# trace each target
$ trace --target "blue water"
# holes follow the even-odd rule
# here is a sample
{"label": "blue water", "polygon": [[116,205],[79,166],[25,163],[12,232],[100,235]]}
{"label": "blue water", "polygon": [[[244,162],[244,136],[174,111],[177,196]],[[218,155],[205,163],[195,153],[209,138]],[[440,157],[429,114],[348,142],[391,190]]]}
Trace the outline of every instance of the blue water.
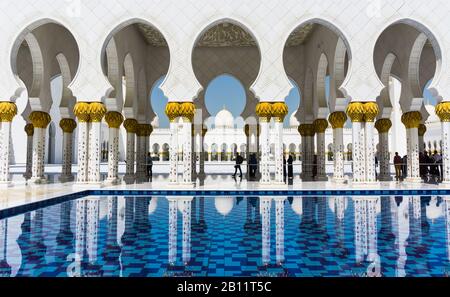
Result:
{"label": "blue water", "polygon": [[277,276],[281,277],[322,276],[448,276],[450,271],[450,201],[443,197],[220,197],[213,198],[169,197],[87,197],[12,217],[0,221],[0,275],[5,276],[211,276]]}

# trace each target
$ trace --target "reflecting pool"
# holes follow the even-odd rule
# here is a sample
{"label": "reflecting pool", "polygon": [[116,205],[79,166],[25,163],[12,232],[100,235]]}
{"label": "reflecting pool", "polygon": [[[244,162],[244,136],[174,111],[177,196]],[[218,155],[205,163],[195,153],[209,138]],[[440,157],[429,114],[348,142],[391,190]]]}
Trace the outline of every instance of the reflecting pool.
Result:
{"label": "reflecting pool", "polygon": [[409,276],[448,276],[450,272],[450,197],[371,197],[352,197],[87,197],[0,220],[0,276],[106,276],[259,276],[268,277],[343,276],[357,277],[378,276],[400,277]]}

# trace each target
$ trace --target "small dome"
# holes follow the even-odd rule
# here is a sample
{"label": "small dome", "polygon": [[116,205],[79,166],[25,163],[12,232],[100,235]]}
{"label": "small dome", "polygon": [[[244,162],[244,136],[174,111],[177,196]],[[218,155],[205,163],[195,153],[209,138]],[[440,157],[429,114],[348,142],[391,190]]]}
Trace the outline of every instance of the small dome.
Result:
{"label": "small dome", "polygon": [[436,197],[433,197],[430,202],[428,206],[426,206],[426,215],[428,219],[433,220],[440,218],[443,214],[443,209],[442,204],[438,205],[438,202]]}
{"label": "small dome", "polygon": [[301,216],[303,213],[302,197],[294,197],[292,203],[291,207],[292,209],[297,215]]}
{"label": "small dome", "polygon": [[234,126],[234,118],[232,114],[224,107],[220,112],[219,111],[215,117],[215,128],[233,128]]}
{"label": "small dome", "polygon": [[156,197],[151,199],[149,205],[149,209],[148,213],[151,214],[152,214],[156,211],[158,203],[158,197],[157,199]]}
{"label": "small dome", "polygon": [[426,123],[432,123],[439,122],[440,124],[440,120],[439,118],[436,114],[435,111],[435,107],[432,105],[425,105],[425,108],[429,114],[429,116],[427,120],[426,119]]}
{"label": "small dome", "polygon": [[290,128],[298,128],[298,127],[300,124],[298,120],[295,115],[295,113],[294,113],[290,116],[289,123]]}
{"label": "small dome", "polygon": [[159,118],[160,117],[156,116],[151,123],[151,126],[154,128],[159,128],[160,123],[159,122]]}
{"label": "small dome", "polygon": [[216,197],[215,200],[215,207],[216,209],[221,215],[226,216],[231,212],[234,207],[234,203],[235,201],[234,197]]}

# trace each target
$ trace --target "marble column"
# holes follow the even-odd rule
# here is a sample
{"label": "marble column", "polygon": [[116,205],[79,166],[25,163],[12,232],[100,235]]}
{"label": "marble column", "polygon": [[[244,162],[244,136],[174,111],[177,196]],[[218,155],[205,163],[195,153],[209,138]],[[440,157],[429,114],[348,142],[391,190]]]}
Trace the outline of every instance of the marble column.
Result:
{"label": "marble column", "polygon": [[168,262],[171,266],[175,265],[177,257],[177,225],[178,203],[178,199],[174,197],[167,197],[169,205],[168,210],[169,214],[168,215],[168,234],[169,232],[168,241]]}
{"label": "marble column", "polygon": [[300,124],[302,125],[299,125],[298,130],[301,136],[301,158],[302,168],[300,176],[302,180],[304,180],[306,175],[306,164],[305,160],[306,156],[306,129],[304,124]]}
{"label": "marble column", "polygon": [[329,117],[329,121],[332,127],[333,131],[333,156],[334,162],[333,181],[337,183],[341,183],[345,181],[344,161],[344,157],[345,149],[343,139],[343,129],[345,124],[347,120],[347,115],[343,111],[337,112],[332,113]]}
{"label": "marble column", "polygon": [[73,181],[74,177],[72,173],[72,162],[73,140],[73,132],[77,126],[76,121],[73,119],[67,118],[60,121],[60,126],[63,132],[63,148],[62,173],[60,177],[60,181],[63,182]]}
{"label": "marble column", "polygon": [[4,185],[8,186],[10,184],[9,163],[10,148],[11,128],[11,124],[13,119],[17,114],[17,107],[15,103],[9,102],[0,102],[0,185]]}
{"label": "marble column", "polygon": [[146,174],[145,173],[145,129],[144,124],[139,124],[136,133],[137,140],[136,145],[136,180],[139,182],[144,182]]}
{"label": "marble column", "polygon": [[427,128],[425,124],[420,124],[418,129],[419,143],[419,152],[424,153],[425,151],[425,147],[424,136],[427,130]]}
{"label": "marble column", "polygon": [[272,104],[267,102],[262,102],[256,105],[256,113],[259,119],[261,130],[260,142],[261,146],[261,159],[259,163],[261,170],[261,178],[260,183],[264,184],[268,184],[271,182],[270,169],[270,141],[269,136],[270,122],[272,115]]}
{"label": "marble column", "polygon": [[106,108],[104,104],[100,102],[94,102],[90,104],[90,119],[91,121],[89,125],[89,138],[88,142],[89,146],[88,165],[88,182],[95,184],[100,183],[101,179],[100,170],[101,138],[101,123],[103,118],[106,113]]}
{"label": "marble column", "polygon": [[317,175],[315,179],[317,181],[329,181],[326,173],[326,169],[325,164],[326,166],[325,137],[325,132],[328,127],[328,121],[325,119],[317,119],[314,123],[315,130],[316,134],[317,144]]}
{"label": "marble column", "polygon": [[365,148],[364,141],[365,143],[364,130],[364,115],[365,113],[364,104],[359,102],[353,102],[349,104],[347,109],[347,113],[352,121],[352,134],[353,148],[352,152],[353,166],[353,182],[358,183],[365,182],[366,178],[366,172],[365,168],[366,164],[365,157]]}
{"label": "marble column", "polygon": [[136,134],[138,123],[135,119],[126,119],[124,122],[124,126],[127,132],[126,141],[127,139],[126,150],[126,173],[123,180],[127,183],[133,183],[135,180],[135,156],[136,138]]}
{"label": "marble column", "polygon": [[208,131],[207,127],[205,126],[203,126],[201,134],[200,143],[200,149],[199,168],[199,178],[204,180],[206,176],[205,171],[205,154],[206,152],[204,151],[205,145],[205,137]]}
{"label": "marble column", "polygon": [[412,183],[421,183],[419,160],[419,147],[418,128],[421,123],[422,119],[421,113],[417,111],[411,111],[413,112],[408,112],[402,115],[402,123],[406,126],[407,146],[407,177],[406,181]]}
{"label": "marble column", "polygon": [[45,154],[46,136],[47,128],[51,121],[51,117],[48,113],[40,111],[35,111],[30,114],[29,119],[33,124],[34,128],[33,143],[33,153],[32,176],[31,181],[38,184],[41,183],[45,183],[46,179],[44,175],[44,169],[45,167],[44,162]]}
{"label": "marble column", "polygon": [[88,180],[88,158],[89,138],[89,134],[90,108],[89,103],[84,102],[80,102],[75,105],[74,109],[74,113],[78,120],[78,137],[77,146],[78,158],[78,162],[77,183],[86,183]]}
{"label": "marble column", "polygon": [[313,124],[301,124],[299,127],[299,131],[302,136],[302,173],[301,177],[303,181],[313,181],[314,154],[315,149],[314,144],[315,128]]}
{"label": "marble column", "polygon": [[111,183],[115,183],[119,182],[118,170],[119,162],[119,130],[124,120],[124,118],[121,113],[115,111],[106,113],[105,119],[108,124],[109,128],[108,144],[109,142],[108,157],[108,173],[107,182]]}
{"label": "marble column", "polygon": [[168,118],[170,122],[170,138],[169,157],[170,165],[169,182],[172,184],[178,184],[178,124],[177,120],[180,115],[180,107],[179,103],[175,102],[169,102],[166,107],[165,111]]}
{"label": "marble column", "polygon": [[275,145],[275,183],[280,184],[284,184],[284,172],[283,168],[284,164],[283,133],[283,124],[285,118],[288,113],[288,107],[285,103],[281,102],[277,102],[272,104],[272,115],[275,121],[274,126],[275,136],[273,141]]}
{"label": "marble column", "polygon": [[366,175],[365,177],[365,181],[371,183],[376,182],[376,173],[375,154],[374,131],[374,123],[379,111],[377,103],[373,102],[365,102],[364,105],[365,112],[364,116],[365,124],[365,155],[365,165],[366,169],[365,171]]}
{"label": "marble column", "polygon": [[450,102],[442,102],[437,105],[435,111],[436,111],[436,115],[440,118],[441,122],[441,130],[442,148],[441,148],[443,167],[443,180],[442,182],[446,184],[450,184]]}
{"label": "marble column", "polygon": [[32,175],[32,170],[33,146],[33,142],[34,128],[33,124],[30,123],[25,126],[25,131],[27,135],[27,145],[26,166],[26,170],[23,176],[27,179],[30,179]]}
{"label": "marble column", "polygon": [[182,136],[183,142],[182,146],[183,152],[183,185],[190,185],[193,183],[192,176],[192,159],[193,155],[192,148],[192,123],[194,118],[195,112],[195,105],[191,102],[180,103],[180,115],[183,120],[183,127]]}
{"label": "marble column", "polygon": [[392,122],[388,119],[380,119],[375,123],[375,127],[378,131],[379,139],[379,146],[380,152],[379,156],[380,158],[379,162],[380,166],[380,170],[379,181],[391,181],[392,179],[390,169],[390,165],[391,159],[390,161],[389,138],[389,131],[392,126]]}

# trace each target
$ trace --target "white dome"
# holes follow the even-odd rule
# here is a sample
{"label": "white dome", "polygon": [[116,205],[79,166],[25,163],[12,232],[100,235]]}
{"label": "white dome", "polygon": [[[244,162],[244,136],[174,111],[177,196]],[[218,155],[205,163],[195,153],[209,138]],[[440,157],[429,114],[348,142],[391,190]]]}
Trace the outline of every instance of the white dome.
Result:
{"label": "white dome", "polygon": [[219,111],[215,117],[215,128],[233,128],[234,126],[234,118],[232,114],[224,107],[220,112]]}
{"label": "white dome", "polygon": [[295,115],[295,113],[293,113],[290,117],[289,122],[289,126],[292,128],[298,128],[298,127],[300,124],[298,120]]}
{"label": "white dome", "polygon": [[221,215],[226,216],[231,212],[234,206],[234,201],[235,201],[234,197],[216,197],[215,200],[215,207],[216,209]]}
{"label": "white dome", "polygon": [[156,211],[158,203],[158,198],[156,197],[151,199],[149,205],[149,209],[148,213],[151,214],[152,214]]}
{"label": "white dome", "polygon": [[151,126],[154,128],[159,128],[160,123],[159,122],[159,118],[160,117],[156,116],[151,123]]}
{"label": "white dome", "polygon": [[294,212],[298,215],[301,216],[303,214],[302,203],[302,197],[294,197],[293,200],[291,207]]}
{"label": "white dome", "polygon": [[440,120],[439,118],[436,114],[435,111],[435,107],[432,105],[425,105],[425,108],[429,114],[429,116],[427,120],[426,119],[426,123],[430,123],[439,122],[440,124]]}
{"label": "white dome", "polygon": [[426,215],[428,219],[433,220],[440,218],[443,214],[443,209],[442,204],[438,206],[437,204],[438,202],[436,197],[433,197],[430,202],[428,206],[426,206]]}

